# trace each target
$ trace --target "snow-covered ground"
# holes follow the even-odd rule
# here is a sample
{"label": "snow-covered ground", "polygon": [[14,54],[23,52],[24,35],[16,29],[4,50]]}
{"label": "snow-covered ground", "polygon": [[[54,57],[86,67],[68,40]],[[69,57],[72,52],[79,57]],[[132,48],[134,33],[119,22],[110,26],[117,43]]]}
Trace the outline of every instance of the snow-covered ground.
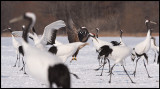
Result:
{"label": "snow-covered ground", "polygon": [[[139,60],[137,68],[137,73],[135,78],[132,74],[133,72],[135,67],[135,63],[132,62],[130,57],[129,56],[126,60],[126,66],[125,66],[132,79],[137,84],[132,84],[120,65],[115,66],[113,71],[114,75],[112,76],[112,80],[111,84],[108,83],[109,79],[108,73],[108,65],[105,66],[105,70],[104,71],[103,76],[99,76],[101,72],[101,70],[97,71],[93,70],[99,67],[98,61],[97,58],[97,54],[94,48],[91,39],[87,42],[91,44],[87,46],[80,50],[78,55],[77,57],[78,61],[72,61],[72,63],[70,63],[71,57],[67,60],[66,64],[69,68],[71,72],[75,73],[81,78],[79,79],[74,78],[76,77],[71,76],[71,81],[72,87],[81,88],[128,88],[132,87],[137,88],[149,88],[147,87],[154,88],[159,88],[159,65],[155,63],[153,63],[154,57],[154,53],[151,51],[148,52],[149,60],[149,62],[147,66],[149,73],[153,78],[148,78],[145,68],[143,64],[143,60]],[[16,60],[16,56],[15,51],[12,45],[12,41],[10,37],[1,37],[1,87],[6,88],[6,87],[13,88],[35,88],[46,87],[44,84],[35,79],[28,75],[23,75],[23,71],[19,71],[21,67],[12,67],[14,64]],[[138,43],[144,40],[146,38],[142,37],[123,37],[123,40],[128,46],[133,47]],[[105,40],[108,41],[114,40],[119,41],[119,37],[100,37],[99,39]],[[67,37],[57,37],[57,40],[63,43],[68,43]],[[156,37],[156,42],[158,46],[159,44],[159,37]],[[21,38],[17,38],[18,41],[21,41]],[[111,61],[111,65],[113,65],[113,61]]]}

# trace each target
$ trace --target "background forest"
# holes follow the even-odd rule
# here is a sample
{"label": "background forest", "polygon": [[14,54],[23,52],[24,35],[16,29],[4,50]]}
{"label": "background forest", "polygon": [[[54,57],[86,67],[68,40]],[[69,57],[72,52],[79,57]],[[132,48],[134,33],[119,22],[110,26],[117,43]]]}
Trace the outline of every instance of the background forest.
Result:
{"label": "background forest", "polygon": [[[8,27],[12,27],[13,30],[21,30],[22,22],[20,22],[13,24],[9,24],[9,20],[13,18],[21,15],[25,12],[29,11],[35,13],[37,17],[37,20],[35,25],[35,29],[37,29],[38,34],[42,34],[45,26],[56,20],[66,20],[66,15],[67,11],[70,11],[71,16],[77,27],[78,28],[82,26],[83,26],[87,27],[89,31],[95,33],[95,28],[99,28],[100,30],[100,35],[103,36],[119,36],[119,30],[122,29],[124,30],[124,35],[130,36],[134,36],[143,35],[145,36],[147,31],[145,26],[144,21],[145,16],[149,16],[152,21],[156,21],[158,24],[157,26],[154,26],[154,34],[159,36],[159,1],[1,1],[1,36],[5,36],[2,31],[4,29]],[[66,33],[65,29],[61,29],[63,30],[59,30],[58,34],[61,35],[65,35]]]}

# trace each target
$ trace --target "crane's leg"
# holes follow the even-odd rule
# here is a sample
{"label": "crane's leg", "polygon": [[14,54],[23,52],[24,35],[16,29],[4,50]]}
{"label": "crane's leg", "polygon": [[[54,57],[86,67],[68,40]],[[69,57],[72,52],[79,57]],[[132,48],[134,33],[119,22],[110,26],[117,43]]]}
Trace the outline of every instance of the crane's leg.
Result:
{"label": "crane's leg", "polygon": [[81,79],[75,74],[70,72],[70,74],[71,74],[78,79]]}
{"label": "crane's leg", "polygon": [[106,62],[104,57],[104,59],[102,71],[100,76],[102,76],[103,70]]}
{"label": "crane's leg", "polygon": [[18,58],[18,53],[17,55],[17,59],[14,66],[12,67],[16,67],[17,62]]}
{"label": "crane's leg", "polygon": [[110,71],[110,60],[107,58],[109,65],[109,71],[108,74]]}
{"label": "crane's leg", "polygon": [[73,60],[78,60],[76,58],[79,51],[78,49],[74,55],[75,59]]}
{"label": "crane's leg", "polygon": [[101,65],[100,60],[100,58],[99,60],[98,58],[99,66],[101,66],[100,63]]}
{"label": "crane's leg", "polygon": [[20,52],[19,55],[19,60],[18,67],[20,67]]}
{"label": "crane's leg", "polygon": [[100,63],[100,55],[98,55],[97,60],[98,58],[99,66],[101,66]]}
{"label": "crane's leg", "polygon": [[70,62],[70,63],[74,60],[78,61],[77,60],[77,58],[76,58],[79,51],[79,48],[72,56],[72,58]]}
{"label": "crane's leg", "polygon": [[50,83],[49,86],[49,88],[54,88],[52,85],[52,83]]}
{"label": "crane's leg", "polygon": [[159,64],[159,52],[158,55],[157,64]]}
{"label": "crane's leg", "polygon": [[111,68],[110,75],[109,73],[110,77],[109,83],[111,83],[111,77],[113,73],[112,72],[113,69],[116,64],[114,64]]}
{"label": "crane's leg", "polygon": [[99,67],[100,68],[95,69],[95,71],[97,71],[107,63],[106,61],[104,64]]}
{"label": "crane's leg", "polygon": [[154,61],[155,63],[156,61],[156,54],[155,52]]}
{"label": "crane's leg", "polygon": [[145,61],[143,60],[146,71],[147,71],[148,77],[149,78],[153,78],[151,77],[150,76],[146,67]]}
{"label": "crane's leg", "polygon": [[125,67],[126,65],[126,60],[125,59],[123,60]]}
{"label": "crane's leg", "polygon": [[125,65],[122,65],[125,72],[128,76],[133,84],[134,83],[136,82],[133,82],[126,70],[124,66]]}
{"label": "crane's leg", "polygon": [[22,71],[24,67],[24,74],[28,74],[25,72],[25,64],[23,58],[22,56],[23,67],[19,70]]}
{"label": "crane's leg", "polygon": [[100,64],[103,64],[103,57],[100,62]]}
{"label": "crane's leg", "polygon": [[137,64],[140,58],[140,56],[136,61],[135,72],[134,70],[133,74],[135,78],[136,72]]}

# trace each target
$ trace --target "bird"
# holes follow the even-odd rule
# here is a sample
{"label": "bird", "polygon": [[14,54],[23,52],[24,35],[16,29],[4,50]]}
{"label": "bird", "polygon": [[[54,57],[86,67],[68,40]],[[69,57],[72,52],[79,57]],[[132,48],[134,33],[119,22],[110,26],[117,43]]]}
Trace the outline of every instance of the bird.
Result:
{"label": "bird", "polygon": [[[149,24],[153,23],[154,24],[158,24],[156,22],[150,21],[148,17],[145,17],[145,24],[147,28],[148,32],[147,31],[147,35],[145,39],[145,40],[137,44],[133,49],[131,57],[132,61],[136,60],[134,59],[137,58],[136,61],[135,72],[134,70],[133,74],[135,78],[136,73],[137,63],[139,59],[143,56],[144,56],[147,62],[148,65],[148,57],[146,53],[148,52],[151,46],[151,38],[152,30],[149,26]],[[150,77],[150,76],[146,67],[146,64],[144,59],[143,58],[144,65],[148,75],[148,78],[151,78],[153,77]]]}
{"label": "bird", "polygon": [[90,45],[88,43],[78,42],[73,42],[75,43],[63,44],[65,45],[54,46],[54,44],[51,48],[50,47],[48,51],[56,55],[62,59],[64,63],[66,62],[69,57],[73,55],[76,51],[81,49],[82,48],[87,45]]}
{"label": "bird", "polygon": [[59,87],[66,88],[70,88],[71,84],[70,79],[69,70],[67,66],[63,64],[63,62],[57,56],[52,54],[47,51],[42,50],[36,47],[29,44],[28,41],[28,34],[29,30],[33,27],[36,21],[36,17],[34,13],[32,12],[25,12],[24,15],[21,16],[17,18],[10,20],[10,23],[14,23],[20,20],[24,19],[29,21],[29,23],[26,27],[26,28],[23,32],[22,39],[23,37],[22,43],[22,47],[23,47],[26,60],[26,66],[28,67],[29,73],[32,77],[41,81],[48,85],[48,87],[52,88],[53,87],[52,84],[56,84],[58,88]]}
{"label": "bird", "polygon": [[[124,71],[130,79],[132,83],[136,83],[132,81],[134,80],[131,79],[124,66],[123,61],[125,59],[129,56],[131,55],[132,51],[132,49],[130,47],[126,46],[111,46],[105,45],[103,46],[99,49],[99,55],[102,55],[100,56],[104,55],[107,59],[112,60],[114,61],[114,65],[111,67],[109,72],[110,78],[109,83],[111,83],[111,77],[113,73],[112,74],[113,69],[116,64],[120,63],[124,70]],[[104,65],[103,66],[104,68]]]}
{"label": "bird", "polygon": [[112,46],[112,43],[105,41],[99,39],[99,37],[98,39],[94,33],[89,33],[89,35],[92,41],[95,48],[96,48],[96,52],[98,52],[99,48],[103,46],[104,45],[108,45]]}
{"label": "bird", "polygon": [[[112,45],[115,46],[128,46],[123,42],[122,38],[123,30],[120,30],[120,42],[115,41],[111,41]],[[125,59],[123,60],[125,64],[126,65]]]}
{"label": "bird", "polygon": [[[96,35],[97,34],[91,33],[89,33],[90,38],[92,39],[93,45],[96,50],[97,54],[98,53],[100,52],[97,50],[101,49],[99,48],[105,45],[109,45],[112,46],[112,43],[98,39]],[[100,60],[98,60],[99,62],[99,66],[100,64]],[[97,58],[100,59],[100,57]],[[102,63],[102,60],[101,61]]]}
{"label": "bird", "polygon": [[99,35],[98,37],[99,32],[99,28],[96,28],[96,36],[98,39]]}
{"label": "bird", "polygon": [[[66,29],[68,37],[68,39],[69,43],[78,42],[87,42],[89,38],[89,33],[86,27],[85,26],[81,27],[78,29],[77,30],[78,26],[77,28],[71,17],[70,11],[69,10],[66,14],[67,19],[66,20]],[[70,62],[72,62],[72,60],[77,60],[77,58],[76,58],[79,52],[79,50],[77,50],[72,56],[72,58]]]}
{"label": "bird", "polygon": [[[96,37],[94,33],[90,33],[90,37],[91,37],[95,48],[97,49],[95,50],[99,50],[101,46],[102,48],[105,44],[106,45],[113,47],[111,46],[127,46],[122,40],[122,36],[123,30],[120,30],[120,42],[114,41],[108,42],[100,40],[97,38]],[[104,66],[107,62],[108,61],[109,65],[109,73],[110,71],[110,60],[106,57],[104,55],[100,55],[102,54],[98,51],[97,52],[99,53],[98,58],[99,63],[100,67],[94,70],[98,71],[101,67],[103,67],[102,70],[100,77],[101,76],[102,76],[103,71],[104,67]],[[102,60],[104,60],[103,64],[101,66],[100,63],[100,59],[102,64]],[[124,62],[122,63],[126,64],[125,59],[123,60]],[[107,61],[106,60],[107,58]]]}
{"label": "bird", "polygon": [[122,38],[123,30],[120,30],[120,46],[125,46],[127,45],[123,42]]}
{"label": "bird", "polygon": [[[100,53],[99,50],[102,46],[106,45],[111,46],[113,46],[112,43],[98,39],[96,35],[93,33],[89,33],[89,35],[92,40],[92,41],[97,53],[99,54]],[[102,76],[104,66],[107,62],[108,61],[109,65],[109,72],[110,70],[110,60],[109,59],[102,55],[98,55],[98,59],[99,65],[100,67],[94,70],[98,71],[101,67],[103,67],[102,70],[100,77],[101,76]],[[103,60],[103,65],[102,63]],[[107,61],[105,60],[107,59]],[[102,65],[101,66],[101,64],[102,64]]]}
{"label": "bird", "polygon": [[123,30],[120,30],[120,42],[115,41],[111,41],[112,45],[115,46],[125,46],[127,45],[123,42],[122,37]]}
{"label": "bird", "polygon": [[51,45],[55,44],[55,42],[57,30],[54,29],[59,29],[66,26],[64,22],[65,21],[59,20],[54,22],[53,22],[46,26],[44,29],[43,35],[39,38],[38,35],[37,35],[34,27],[32,28],[33,34],[29,33],[29,35],[32,39],[33,37],[34,42],[36,46],[37,47],[41,49],[42,50],[46,50],[45,46],[46,48],[46,45]]}
{"label": "bird", "polygon": [[[154,62],[155,62],[157,57],[157,65],[158,63],[159,58],[158,60],[159,57],[159,46],[156,45],[156,38],[155,37],[151,37],[151,48],[150,49],[155,52]],[[158,58],[157,56],[158,54]]]}
{"label": "bird", "polygon": [[[99,51],[98,51],[100,49],[100,47],[104,46],[104,45],[108,45],[108,46],[124,46],[121,43],[122,42],[122,33],[120,34],[120,41],[121,41],[119,44],[117,41],[111,41],[111,42],[104,41],[97,38],[97,36],[94,33],[89,33],[89,35],[92,40],[93,44],[95,48],[97,53],[98,52],[99,53]],[[99,66],[100,65],[100,63],[102,63],[102,60],[104,60],[103,65],[100,66],[99,68],[95,69],[97,71],[102,67],[104,68],[104,66],[107,62],[106,62],[106,57],[100,55],[98,55]],[[109,71],[110,71],[110,62],[109,59],[107,59],[109,64]],[[118,43],[119,45],[115,45],[115,42]],[[103,72],[103,69],[102,69],[102,72]],[[102,73],[101,73],[101,76],[102,76]],[[101,62],[100,61],[101,61]]]}
{"label": "bird", "polygon": [[[127,45],[122,41],[122,33],[123,33],[123,30],[120,30],[120,42],[117,42],[117,41],[112,41],[110,43],[109,42],[106,42],[106,44],[105,44],[105,42],[103,41],[102,42],[104,42],[104,44],[100,43],[101,41],[99,42],[99,40],[98,41],[94,40],[94,42],[93,42],[95,45],[96,46],[96,43],[97,45],[100,45],[97,49],[97,50],[100,50],[101,47],[103,47],[104,45],[108,45],[109,47],[114,47],[114,46],[124,46],[127,47]],[[109,58],[106,57],[107,56],[101,55],[104,54],[107,50],[104,50],[100,52],[100,51],[97,51],[100,54],[98,55],[98,60],[104,60],[103,65],[100,66],[99,68],[95,69],[97,72],[101,67],[103,67],[102,69],[102,71],[100,76],[102,76],[103,70],[104,69],[104,66],[107,62],[106,62],[106,58],[109,64],[109,73],[111,70],[110,70],[110,61]],[[125,62],[125,59],[122,60],[123,61],[123,63],[127,64]],[[93,40],[93,37],[95,37],[95,35],[93,34],[92,35],[94,35],[94,36],[91,36]],[[115,43],[117,43],[115,44]],[[99,43],[98,42],[99,42]],[[100,44],[101,44],[101,45]],[[100,48],[99,47],[100,47]]]}
{"label": "bird", "polygon": [[[64,21],[60,20],[56,21],[50,24],[45,27],[43,35],[43,39],[49,39],[47,40],[41,40],[41,42],[37,43],[37,39],[38,41],[39,39],[36,33],[35,28],[32,29],[34,34],[33,35],[31,34],[28,35],[32,38],[33,38],[33,39],[35,43],[36,47],[41,48],[41,50],[46,50],[59,57],[63,60],[64,64],[66,62],[68,58],[74,54],[76,52],[85,46],[89,44],[88,43],[80,42],[76,42],[65,44],[60,43],[57,41],[56,40],[56,34],[59,29],[60,28],[65,26],[65,25]],[[51,36],[47,35],[47,34],[51,33],[53,33],[49,35]],[[45,32],[45,36],[44,34]],[[43,45],[42,43],[43,41]],[[57,45],[58,44],[60,45]],[[65,49],[67,50],[64,50]]]}
{"label": "bird", "polygon": [[[25,65],[23,58],[24,54],[24,53],[21,43],[16,40],[15,37],[15,36],[18,37],[22,37],[22,31],[12,31],[12,30],[9,26],[8,28],[3,30],[4,31],[8,30],[11,34],[12,38],[12,43],[17,55],[17,59],[13,67],[16,67],[17,61],[19,61],[19,65],[17,66],[20,66],[20,55],[22,55],[22,59],[23,67],[19,70],[23,70],[24,67],[24,74],[26,74],[24,65]],[[22,28],[23,30],[23,25]]]}
{"label": "bird", "polygon": [[80,30],[78,32],[78,37],[80,42],[87,42],[87,41],[89,37],[88,35],[89,33],[86,27],[80,27]]}

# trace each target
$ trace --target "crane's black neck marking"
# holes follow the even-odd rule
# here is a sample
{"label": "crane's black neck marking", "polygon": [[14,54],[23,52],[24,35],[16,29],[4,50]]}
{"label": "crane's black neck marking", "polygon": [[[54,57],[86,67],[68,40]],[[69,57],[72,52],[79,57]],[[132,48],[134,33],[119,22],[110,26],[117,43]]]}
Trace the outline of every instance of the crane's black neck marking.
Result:
{"label": "crane's black neck marking", "polygon": [[36,33],[35,28],[33,26],[32,30],[35,34]]}
{"label": "crane's black neck marking", "polygon": [[33,20],[31,18],[27,17],[24,18],[28,20],[29,20],[29,24],[27,25],[25,30],[23,31],[23,35],[22,36],[24,40],[24,41],[28,43],[28,33],[30,28],[32,28]]}
{"label": "crane's black neck marking", "polygon": [[98,35],[99,31],[100,30],[96,29],[97,32],[96,35],[98,39]]}
{"label": "crane's black neck marking", "polygon": [[122,33],[123,33],[120,29],[120,36],[122,40]]}

